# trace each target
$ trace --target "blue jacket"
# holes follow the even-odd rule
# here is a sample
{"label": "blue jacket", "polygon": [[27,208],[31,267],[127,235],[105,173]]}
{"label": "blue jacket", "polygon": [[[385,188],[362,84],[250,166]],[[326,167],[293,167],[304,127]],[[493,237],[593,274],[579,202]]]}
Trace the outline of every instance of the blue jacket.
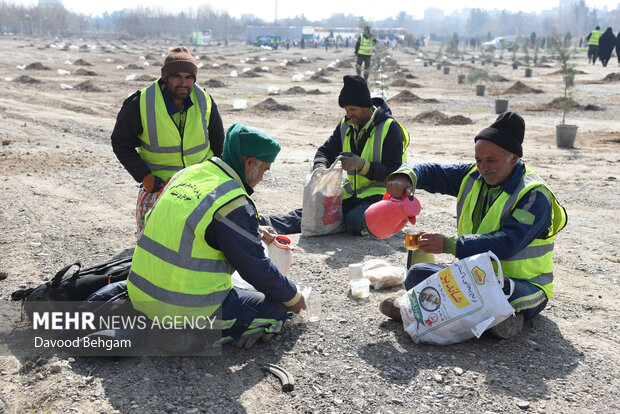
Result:
{"label": "blue jacket", "polygon": [[[528,197],[524,197],[516,204],[516,208],[524,210],[535,216],[532,224],[525,224],[517,220],[511,215],[499,230],[486,234],[480,234],[458,235],[456,243],[456,256],[460,259],[491,250],[497,255],[500,260],[510,258],[529,244],[536,238],[546,238],[551,222],[551,208],[549,199],[539,189],[534,189],[534,196],[533,201]],[[446,165],[436,164],[404,164],[397,173],[412,169],[417,177],[416,189],[422,189],[431,193],[438,193],[457,197],[462,180],[474,164],[450,164]],[[511,193],[515,190],[525,171],[525,166],[520,160],[511,175],[501,184],[502,190]],[[471,176],[477,180],[484,180],[479,172],[475,171]]]}

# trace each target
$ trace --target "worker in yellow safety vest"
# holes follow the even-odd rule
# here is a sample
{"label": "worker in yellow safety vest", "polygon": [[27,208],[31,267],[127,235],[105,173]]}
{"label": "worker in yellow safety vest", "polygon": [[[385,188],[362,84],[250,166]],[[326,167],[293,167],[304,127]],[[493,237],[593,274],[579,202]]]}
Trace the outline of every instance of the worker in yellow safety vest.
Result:
{"label": "worker in yellow safety vest", "polygon": [[179,46],[170,50],[164,60],[164,64],[161,69],[161,78],[150,85],[127,98],[118,114],[117,119],[111,138],[113,150],[118,159],[136,181],[141,183],[136,208],[137,234],[142,233],[145,215],[162,192],[166,182],[177,172],[188,166],[203,162],[213,156],[221,156],[224,139],[223,123],[214,100],[204,89],[196,84],[197,70],[196,62],[186,47]]}
{"label": "worker in yellow safety vest", "polygon": [[[492,333],[501,338],[508,338],[521,330],[524,319],[532,319],[540,313],[553,295],[553,251],[555,235],[567,224],[566,213],[545,181],[528,166],[521,161],[525,124],[521,116],[513,112],[507,112],[500,115],[491,126],[482,130],[475,138],[475,164],[406,164],[388,178],[386,186],[388,192],[395,197],[414,193],[414,189],[422,189],[428,192],[457,196],[457,236],[450,236],[429,231],[421,236],[418,249],[425,253],[449,253],[460,259],[491,250],[500,260],[504,275],[510,283],[504,283],[504,291],[516,313],[516,318],[510,318],[491,329]],[[408,290],[447,266],[431,263],[414,264],[409,270],[404,285]],[[400,312],[390,299],[380,304],[381,312],[395,319],[400,318]]]}
{"label": "worker in yellow safety vest", "polygon": [[588,50],[588,61],[594,65],[599,55],[599,40],[601,36],[600,26],[596,26],[595,30],[590,33],[587,38]]}
{"label": "worker in yellow safety vest", "polygon": [[[199,164],[185,168],[171,179],[158,201],[148,214],[144,231],[137,243],[127,284],[127,290],[134,308],[153,320],[194,320],[207,317],[216,319],[216,325],[222,333],[219,343],[234,341],[235,346],[249,348],[260,338],[280,331],[289,311],[297,313],[306,308],[304,298],[291,281],[281,273],[266,255],[260,238],[269,243],[275,239],[274,229],[259,227],[257,209],[251,197],[254,187],[260,182],[280,151],[280,145],[263,131],[234,123],[228,130],[221,159],[216,157]],[[231,276],[236,269],[238,275],[257,290],[248,290],[235,287]]]}
{"label": "worker in yellow safety vest", "polygon": [[358,76],[362,74],[362,65],[364,65],[363,78],[368,81],[370,71],[371,57],[373,50],[373,46],[377,40],[373,37],[370,26],[366,26],[363,33],[359,37],[355,46],[355,53],[357,57],[356,68],[356,72]]}

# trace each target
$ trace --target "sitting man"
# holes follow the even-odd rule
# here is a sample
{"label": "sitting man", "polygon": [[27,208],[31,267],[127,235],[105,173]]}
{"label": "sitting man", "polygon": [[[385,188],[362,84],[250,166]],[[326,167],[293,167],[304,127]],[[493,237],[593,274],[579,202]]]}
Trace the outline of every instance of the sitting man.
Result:
{"label": "sitting man", "polygon": [[[392,113],[386,102],[380,98],[371,98],[367,83],[362,77],[348,75],[343,77],[344,85],[339,95],[338,104],[346,112],[328,140],[317,151],[314,158],[313,169],[326,168],[331,165],[342,155],[342,167],[348,173],[343,185],[344,196],[342,208],[346,231],[355,235],[364,235],[368,233],[364,223],[364,214],[370,205],[381,200],[386,190],[384,180],[407,160],[405,151],[409,143],[409,134],[403,126],[392,117]],[[300,233],[301,208],[287,214],[263,219],[265,224],[269,224],[281,234]]]}
{"label": "sitting man", "polygon": [[[510,111],[500,115],[491,126],[482,130],[475,138],[475,164],[442,165],[432,164],[404,165],[388,178],[386,187],[391,196],[399,198],[406,194],[412,195],[416,188],[457,197],[457,237],[436,233],[423,233],[418,249],[425,253],[450,253],[460,259],[489,251],[494,252],[500,259],[504,275],[511,281],[503,286],[517,315],[492,328],[491,332],[501,338],[511,337],[523,328],[523,319],[531,319],[539,314],[553,295],[553,249],[555,236],[566,224],[566,213],[546,183],[532,170],[521,161],[525,124],[521,116]],[[410,267],[404,284],[408,291],[428,277],[447,266],[421,262]],[[400,319],[400,313],[390,297],[380,304],[381,312],[394,319]]]}
{"label": "sitting man", "polygon": [[[297,289],[266,256],[261,241],[261,233],[266,234],[266,229],[259,229],[257,209],[251,197],[254,187],[260,182],[280,151],[280,145],[262,131],[235,123],[228,129],[221,159],[215,157],[202,163],[184,169],[173,177],[157,202],[147,215],[144,232],[138,239],[127,284],[128,293],[134,307],[152,319],[168,316],[210,316],[221,310],[222,342],[233,340],[234,346],[248,348],[267,333],[278,333],[287,317],[287,311],[298,313],[306,307],[304,298]],[[230,277],[235,270],[258,291],[250,291],[234,287]]]}

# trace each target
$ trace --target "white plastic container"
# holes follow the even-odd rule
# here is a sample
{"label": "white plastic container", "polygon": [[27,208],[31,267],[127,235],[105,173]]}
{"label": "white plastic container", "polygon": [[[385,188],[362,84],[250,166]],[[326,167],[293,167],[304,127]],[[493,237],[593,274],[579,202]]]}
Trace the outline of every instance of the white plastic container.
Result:
{"label": "white plastic container", "polygon": [[351,294],[354,298],[367,298],[369,295],[369,291],[370,281],[367,279],[361,278],[350,280]]}
{"label": "white plastic container", "polygon": [[280,271],[283,275],[287,276],[292,262],[292,251],[294,248],[291,239],[282,235],[278,235],[274,241],[268,245],[268,256]]}

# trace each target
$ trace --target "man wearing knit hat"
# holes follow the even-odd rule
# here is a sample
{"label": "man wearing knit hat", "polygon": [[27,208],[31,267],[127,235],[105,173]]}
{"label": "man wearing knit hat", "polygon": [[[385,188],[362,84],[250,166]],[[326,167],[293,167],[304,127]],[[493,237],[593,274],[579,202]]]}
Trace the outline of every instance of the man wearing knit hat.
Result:
{"label": "man wearing knit hat", "polygon": [[[266,334],[278,333],[287,317],[287,311],[298,313],[306,307],[304,298],[293,283],[283,275],[265,254],[261,239],[269,235],[259,228],[257,209],[250,195],[280,151],[280,145],[261,130],[234,123],[228,130],[221,159],[214,157],[202,163],[185,168],[171,179],[155,205],[147,215],[144,232],[137,243],[127,284],[128,293],[134,307],[151,319],[169,317],[218,316],[223,327],[221,343],[232,341],[235,346],[247,349]],[[240,289],[233,286],[231,274],[236,270],[245,281],[255,287],[256,291]]]}
{"label": "man wearing knit hat", "polygon": [[[345,110],[345,116],[341,118],[337,126],[330,137],[317,151],[314,158],[313,169],[329,167],[341,156],[342,167],[347,173],[343,186],[344,194],[342,208],[346,231],[354,235],[364,235],[368,233],[364,221],[364,214],[370,205],[381,200],[385,192],[384,180],[388,175],[396,170],[406,159],[405,151],[409,143],[409,134],[402,124],[395,120],[386,102],[380,98],[371,98],[367,83],[362,77],[348,75],[343,78],[344,84],[338,99],[339,106]],[[275,215],[263,220],[281,234],[299,233],[302,211],[299,209],[283,215]]]}
{"label": "man wearing knit hat", "polygon": [[178,46],[169,51],[161,68],[161,78],[149,86],[135,93],[125,100],[119,113],[111,138],[113,150],[119,160],[136,181],[141,183],[136,210],[137,234],[141,234],[144,224],[144,216],[159,196],[167,180],[182,168],[205,161],[215,155],[221,155],[224,138],[223,124],[216,105],[211,96],[196,84],[197,72],[196,62],[186,47]]}
{"label": "man wearing knit hat", "polygon": [[[525,124],[521,116],[513,112],[500,114],[491,126],[482,130],[475,138],[475,163],[446,165],[434,164],[406,164],[388,178],[386,187],[391,196],[401,197],[405,194],[413,195],[415,188],[457,197],[457,235],[453,236],[429,232],[421,236],[419,250],[425,253],[449,253],[460,259],[489,251],[495,253],[501,261],[503,272],[510,282],[503,286],[518,317],[508,319],[491,329],[492,333],[501,338],[507,338],[522,330],[524,319],[531,319],[539,314],[553,295],[553,243],[555,236],[566,224],[566,212],[544,180],[522,161]],[[407,290],[447,266],[429,263],[414,264],[409,270],[404,285]],[[380,311],[393,319],[400,319],[400,313],[392,298],[382,301]]]}

